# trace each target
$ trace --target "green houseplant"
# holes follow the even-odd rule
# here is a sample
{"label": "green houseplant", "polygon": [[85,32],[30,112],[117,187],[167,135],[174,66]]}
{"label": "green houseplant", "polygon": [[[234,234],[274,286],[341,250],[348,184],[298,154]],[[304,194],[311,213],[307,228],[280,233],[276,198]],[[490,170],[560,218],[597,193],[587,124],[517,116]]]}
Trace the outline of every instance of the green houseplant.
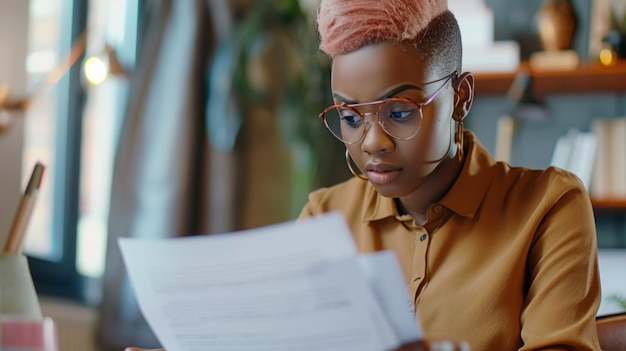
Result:
{"label": "green houseplant", "polygon": [[[228,140],[220,145],[247,153],[256,146],[249,146],[267,126],[259,127],[258,120],[270,115],[284,148],[277,148],[275,157],[284,158],[287,162],[277,162],[280,168],[276,172],[276,177],[282,177],[284,173],[289,173],[287,184],[281,184],[280,194],[276,194],[271,200],[276,213],[271,214],[267,222],[274,222],[291,218],[297,214],[312,189],[334,183],[347,177],[347,171],[343,172],[344,167],[336,167],[339,162],[343,163],[342,145],[333,140],[317,116],[330,103],[330,59],[318,50],[318,40],[314,19],[316,1],[296,0],[259,0],[242,2],[235,11],[235,24],[231,40],[224,41],[220,49],[223,56],[217,62],[222,62],[228,70],[228,77],[237,110],[233,128],[221,128],[219,124],[224,124],[223,113],[209,113],[207,123],[210,127],[209,136],[212,132],[215,140]],[[277,179],[265,179],[256,183],[270,186]],[[214,73],[223,74],[224,68],[214,66]],[[246,192],[255,191],[261,186],[248,186]],[[288,156],[281,156],[286,148]],[[256,174],[254,170],[246,172]]]}

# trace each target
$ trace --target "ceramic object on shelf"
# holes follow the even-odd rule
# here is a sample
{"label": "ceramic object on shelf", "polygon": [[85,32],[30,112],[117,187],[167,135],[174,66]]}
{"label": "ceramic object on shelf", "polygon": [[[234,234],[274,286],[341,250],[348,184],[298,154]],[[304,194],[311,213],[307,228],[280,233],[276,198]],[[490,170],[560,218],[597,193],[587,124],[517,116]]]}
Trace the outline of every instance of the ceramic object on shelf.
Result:
{"label": "ceramic object on shelf", "polygon": [[560,51],[572,49],[572,46],[577,26],[577,18],[575,10],[571,0],[545,0],[536,14],[536,18],[539,36],[544,51]]}

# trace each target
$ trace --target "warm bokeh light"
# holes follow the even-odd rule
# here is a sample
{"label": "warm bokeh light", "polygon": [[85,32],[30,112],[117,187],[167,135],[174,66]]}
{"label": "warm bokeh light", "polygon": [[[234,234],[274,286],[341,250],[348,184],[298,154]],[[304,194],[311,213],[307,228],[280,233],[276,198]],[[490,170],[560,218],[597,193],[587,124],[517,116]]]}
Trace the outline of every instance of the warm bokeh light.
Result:
{"label": "warm bokeh light", "polygon": [[84,70],[86,79],[90,84],[97,85],[101,84],[108,76],[108,65],[100,58],[96,56],[92,56],[87,59],[84,64]]}
{"label": "warm bokeh light", "polygon": [[600,51],[599,55],[599,59],[602,65],[607,66],[611,65],[615,63],[617,59],[617,56],[614,50],[607,48],[605,48]]}

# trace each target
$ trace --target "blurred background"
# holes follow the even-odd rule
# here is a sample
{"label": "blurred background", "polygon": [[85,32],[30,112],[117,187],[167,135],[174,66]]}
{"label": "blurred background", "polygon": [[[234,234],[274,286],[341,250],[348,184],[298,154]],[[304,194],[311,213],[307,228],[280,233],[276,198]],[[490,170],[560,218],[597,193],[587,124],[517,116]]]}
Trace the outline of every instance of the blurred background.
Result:
{"label": "blurred background", "polygon": [[[156,341],[145,324],[134,301],[117,248],[117,238],[125,236],[152,238],[228,232],[295,219],[311,190],[349,178],[342,147],[325,129],[317,116],[331,101],[329,86],[329,59],[318,51],[314,20],[317,0],[0,0],[0,237],[3,241],[35,161],[47,164],[43,185],[29,229],[25,249],[45,312],[60,321],[62,350],[118,350],[128,345],[156,346]],[[600,248],[614,254],[606,265],[623,264],[626,245],[626,172],[626,151],[626,143],[605,144],[606,139],[626,141],[626,64],[622,60],[624,2],[607,0],[540,1],[489,0],[485,1],[449,1],[460,22],[465,48],[464,69],[476,72],[476,99],[466,123],[494,155],[513,164],[542,169],[556,162],[555,147],[572,130],[596,136],[586,170],[595,210]],[[568,40],[556,49],[546,44],[545,31],[551,26],[562,28],[574,28],[558,35]],[[626,292],[626,287],[610,282],[607,294]],[[600,124],[624,134],[600,134]],[[621,309],[613,297],[605,311]],[[597,167],[601,155],[609,155],[613,158]],[[604,177],[611,177],[612,188],[602,187]],[[571,158],[591,151],[577,149]]]}

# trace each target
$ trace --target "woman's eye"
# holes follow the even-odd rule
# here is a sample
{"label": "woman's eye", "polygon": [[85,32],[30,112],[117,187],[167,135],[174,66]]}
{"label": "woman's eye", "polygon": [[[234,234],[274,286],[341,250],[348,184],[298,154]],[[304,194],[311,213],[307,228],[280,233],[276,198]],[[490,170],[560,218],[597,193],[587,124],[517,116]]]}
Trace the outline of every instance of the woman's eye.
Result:
{"label": "woman's eye", "polygon": [[417,109],[413,106],[403,106],[405,107],[397,108],[389,112],[389,118],[394,121],[404,121],[412,118],[416,115],[417,111]]}
{"label": "woman's eye", "polygon": [[412,103],[405,101],[392,100],[388,101],[382,105],[380,111],[381,117],[387,118],[390,122],[406,122],[414,119],[419,117],[418,106]]}
{"label": "woman's eye", "polygon": [[356,127],[360,125],[361,123],[361,118],[357,115],[356,115],[351,111],[343,111],[340,113],[341,117],[342,123],[345,123],[350,126]]}

